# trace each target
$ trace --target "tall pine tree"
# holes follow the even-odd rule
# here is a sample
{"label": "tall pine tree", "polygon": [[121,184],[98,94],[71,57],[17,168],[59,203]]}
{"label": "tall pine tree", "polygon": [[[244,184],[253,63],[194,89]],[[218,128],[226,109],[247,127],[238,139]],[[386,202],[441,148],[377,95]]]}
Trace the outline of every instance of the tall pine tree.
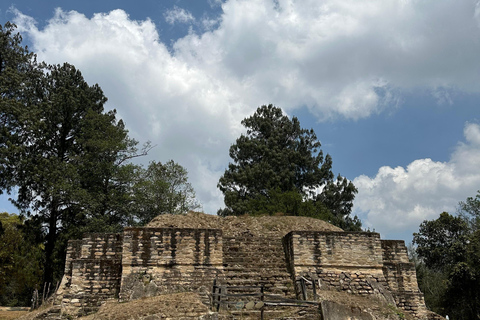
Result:
{"label": "tall pine tree", "polygon": [[[7,23],[0,32],[0,171],[0,189],[16,197],[11,200],[21,211],[43,225],[46,231],[44,281],[50,283],[61,276],[64,247],[67,239],[83,231],[103,230],[107,226],[122,226],[129,218],[124,211],[114,210],[123,207],[129,202],[129,178],[125,178],[126,172],[131,172],[133,168],[124,166],[127,159],[136,156],[136,141],[129,139],[122,121],[116,121],[115,111],[105,112],[104,105],[107,99],[98,85],[89,86],[78,69],[69,64],[48,66],[36,63],[34,55],[21,46],[21,38],[12,24]],[[54,269],[59,273],[54,276]]]}
{"label": "tall pine tree", "polygon": [[[321,217],[345,228],[359,230],[361,221],[349,218],[356,189],[352,183],[339,175],[336,182],[332,171],[332,158],[328,154],[324,156],[318,139],[314,131],[302,128],[297,117],[290,118],[283,114],[281,109],[272,105],[258,107],[254,114],[241,122],[247,129],[246,134],[239,137],[229,150],[232,161],[217,185],[224,195],[226,208],[218,213],[222,215],[234,215],[268,213],[272,214],[276,211],[287,210],[286,214],[297,215],[305,215]],[[317,196],[316,191],[322,188],[323,192]]]}

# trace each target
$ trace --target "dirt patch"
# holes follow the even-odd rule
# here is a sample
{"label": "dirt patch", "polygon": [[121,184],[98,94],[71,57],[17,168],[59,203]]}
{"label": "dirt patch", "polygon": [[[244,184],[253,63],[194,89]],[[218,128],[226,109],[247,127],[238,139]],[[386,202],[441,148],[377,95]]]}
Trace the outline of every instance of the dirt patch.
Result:
{"label": "dirt patch", "polygon": [[182,215],[176,215],[168,214],[160,215],[153,219],[146,227],[167,228],[189,228],[212,229],[219,229],[223,230],[223,234],[228,237],[249,234],[256,236],[277,236],[281,237],[291,231],[344,231],[341,229],[332,225],[325,221],[308,217],[284,216],[260,216],[256,217],[247,215],[243,216],[233,216],[223,217],[196,212],[189,212],[188,214]]}
{"label": "dirt patch", "polygon": [[23,315],[27,314],[29,309],[29,308],[8,307],[7,307],[0,307],[0,320],[7,320],[16,319]]}
{"label": "dirt patch", "polygon": [[135,300],[129,302],[121,303],[110,301],[104,304],[97,313],[84,317],[79,318],[79,320],[127,320],[142,319],[151,316],[151,319],[175,319],[190,316],[200,316],[209,312],[208,307],[202,303],[197,293],[189,292],[169,294]]}
{"label": "dirt patch", "polygon": [[319,301],[326,300],[335,302],[339,304],[359,309],[363,312],[367,312],[374,316],[375,319],[397,319],[414,320],[415,318],[408,313],[392,305],[387,304],[384,300],[371,296],[367,297],[351,294],[345,292],[322,290],[317,292],[318,296],[317,300]]}

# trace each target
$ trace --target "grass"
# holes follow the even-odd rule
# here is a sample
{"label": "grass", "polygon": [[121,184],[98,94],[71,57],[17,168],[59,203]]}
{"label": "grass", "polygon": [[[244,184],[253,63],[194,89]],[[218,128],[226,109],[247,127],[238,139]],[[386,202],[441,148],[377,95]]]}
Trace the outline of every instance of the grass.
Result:
{"label": "grass", "polygon": [[0,320],[11,320],[16,319],[19,317],[28,313],[28,311],[21,308],[20,308],[0,307]]}

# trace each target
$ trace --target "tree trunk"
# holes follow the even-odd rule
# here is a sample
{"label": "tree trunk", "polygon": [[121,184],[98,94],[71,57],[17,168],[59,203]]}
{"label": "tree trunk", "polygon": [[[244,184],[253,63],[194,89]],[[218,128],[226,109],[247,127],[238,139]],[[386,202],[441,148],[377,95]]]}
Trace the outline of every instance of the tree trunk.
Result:
{"label": "tree trunk", "polygon": [[54,199],[51,205],[51,210],[49,220],[49,226],[48,233],[46,238],[45,253],[45,258],[44,279],[44,283],[52,283],[53,281],[54,266],[53,265],[53,254],[57,237],[58,208]]}

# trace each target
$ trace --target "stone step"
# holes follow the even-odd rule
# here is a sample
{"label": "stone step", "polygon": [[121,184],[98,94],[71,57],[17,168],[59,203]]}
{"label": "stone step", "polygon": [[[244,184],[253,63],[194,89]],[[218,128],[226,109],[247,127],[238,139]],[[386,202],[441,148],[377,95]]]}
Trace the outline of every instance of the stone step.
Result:
{"label": "stone step", "polygon": [[264,283],[290,283],[291,279],[286,278],[282,279],[263,279],[251,277],[250,278],[236,279],[229,279],[227,278],[223,280],[230,283],[250,283],[253,285]]}
{"label": "stone step", "polygon": [[223,255],[227,257],[244,256],[261,256],[276,257],[280,257],[284,259],[285,259],[285,255],[284,255],[283,251],[272,251],[260,250],[256,251],[251,250],[247,251],[238,251],[226,252],[224,251]]}
{"label": "stone step", "polygon": [[253,278],[251,277],[258,278],[266,278],[273,279],[271,278],[284,279],[290,279],[290,277],[289,273],[281,270],[276,270],[272,269],[274,270],[266,270],[263,272],[250,272],[250,270],[242,270],[224,271],[224,276],[232,278],[232,277],[241,278]]}
{"label": "stone step", "polygon": [[[229,312],[230,314],[234,315],[235,319],[240,319],[244,318],[249,319],[260,319],[261,311],[259,310],[252,311],[243,309],[244,310],[239,310],[233,309],[236,307],[232,306],[234,307],[230,307]],[[283,310],[276,308],[275,309],[267,307],[264,311],[264,318],[267,319],[283,319],[283,315],[285,314],[285,310]]]}
{"label": "stone step", "polygon": [[255,266],[243,264],[227,264],[223,267],[224,272],[254,272],[258,273],[267,272],[280,272],[289,273],[284,264],[279,264],[267,266],[266,267],[262,266]]}
{"label": "stone step", "polygon": [[243,263],[247,262],[250,264],[285,264],[285,259],[283,259],[276,257],[268,257],[264,256],[256,258],[258,257],[250,255],[248,256],[232,256],[230,257],[224,256],[224,261],[223,259],[224,264],[239,263]]}
{"label": "stone step", "polygon": [[228,245],[223,247],[223,252],[229,253],[238,252],[273,252],[278,253],[282,252],[283,254],[284,250],[283,247],[271,246],[264,246],[260,245],[256,246],[228,246]]}
{"label": "stone step", "polygon": [[285,256],[283,252],[272,252],[260,250],[256,252],[251,251],[247,252],[231,252],[225,253],[223,254],[224,258],[229,258],[242,257],[242,258],[247,257],[261,257],[264,259],[270,259],[285,260]]}
{"label": "stone step", "polygon": [[231,274],[226,274],[223,278],[230,280],[247,280],[252,279],[256,280],[269,281],[291,281],[290,277],[287,275],[282,275],[280,274],[271,276],[267,274],[261,275],[254,274],[250,274],[246,273],[242,275],[238,275],[233,273]]}
{"label": "stone step", "polygon": [[229,285],[252,285],[256,286],[263,285],[266,287],[275,287],[273,286],[282,287],[286,287],[291,286],[293,285],[291,281],[292,280],[281,280],[261,279],[225,279],[225,282]]}
{"label": "stone step", "polygon": [[286,267],[286,263],[282,263],[278,262],[277,263],[269,262],[260,262],[252,263],[251,261],[243,260],[236,260],[238,261],[224,262],[224,271],[225,269],[236,270],[234,269],[241,270],[239,269],[248,270],[256,270],[269,269],[282,270],[287,271]]}
{"label": "stone step", "polygon": [[260,250],[256,251],[250,250],[248,251],[231,251],[225,252],[224,250],[224,256],[226,257],[247,256],[254,256],[271,257],[276,258],[285,259],[285,255],[284,255],[283,251],[274,251]]}
{"label": "stone step", "polygon": [[239,259],[248,259],[252,261],[253,262],[258,260],[269,261],[285,261],[285,256],[282,254],[272,254],[260,252],[256,253],[250,253],[228,254],[224,254],[223,256],[225,261]]}
{"label": "stone step", "polygon": [[251,253],[239,254],[235,254],[223,255],[223,256],[224,261],[231,261],[237,259],[248,259],[254,261],[262,260],[264,261],[268,260],[269,261],[274,261],[276,262],[285,261],[285,257],[283,255],[269,254],[265,253],[265,254],[259,252],[259,253],[255,254]]}
{"label": "stone step", "polygon": [[247,251],[258,251],[262,250],[280,252],[284,252],[284,250],[283,246],[272,245],[260,244],[251,244],[239,245],[235,244],[235,245],[224,244],[223,247],[224,252],[228,252]]}
{"label": "stone step", "polygon": [[264,243],[260,242],[242,243],[228,243],[223,242],[223,245],[224,249],[237,249],[242,250],[255,248],[254,249],[262,248],[265,249],[277,250],[281,250],[283,251],[284,246],[280,243]]}
{"label": "stone step", "polygon": [[291,280],[273,280],[275,281],[270,280],[250,279],[226,279],[225,282],[227,286],[257,286],[264,285],[264,287],[268,289],[269,288],[275,287],[288,288],[291,286],[293,287]]}

